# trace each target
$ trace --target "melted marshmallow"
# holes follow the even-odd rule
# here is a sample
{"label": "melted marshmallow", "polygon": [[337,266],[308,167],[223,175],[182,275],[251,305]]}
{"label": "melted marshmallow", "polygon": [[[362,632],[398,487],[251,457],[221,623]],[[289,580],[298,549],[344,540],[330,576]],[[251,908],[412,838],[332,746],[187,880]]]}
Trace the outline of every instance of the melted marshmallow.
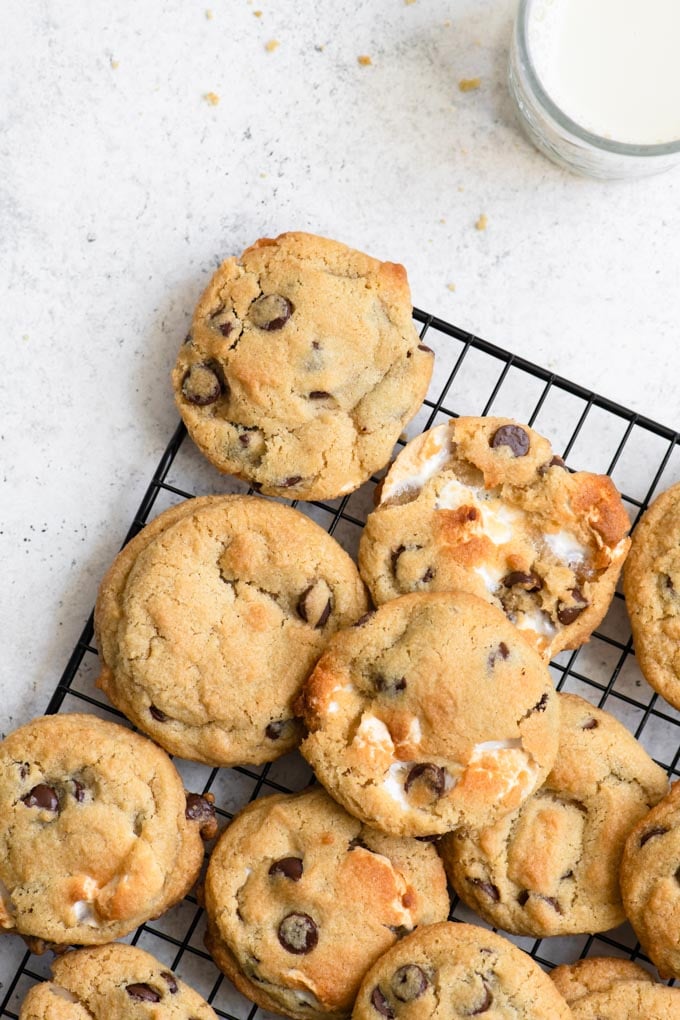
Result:
{"label": "melted marshmallow", "polygon": [[412,441],[397,458],[385,479],[381,494],[381,503],[411,489],[421,489],[432,477],[438,473],[450,457],[449,434],[449,426],[445,424],[434,427],[416,439]]}
{"label": "melted marshmallow", "polygon": [[561,560],[568,564],[581,562],[588,556],[589,550],[579,542],[574,535],[567,531],[563,530],[558,532],[544,535],[544,540],[555,556]]}
{"label": "melted marshmallow", "polygon": [[477,510],[481,520],[478,530],[485,535],[496,545],[502,545],[512,540],[516,528],[524,516],[523,511],[511,509],[481,487],[465,485],[456,479],[452,479],[441,489],[434,506],[435,510],[455,510],[462,506],[472,506]]}
{"label": "melted marshmallow", "polygon": [[86,925],[95,928],[102,927],[91,900],[79,900],[73,903],[73,912],[75,917],[76,923]]}
{"label": "melted marshmallow", "polygon": [[357,747],[379,748],[393,752],[394,746],[389,730],[383,721],[372,715],[365,714],[362,719],[352,743]]}
{"label": "melted marshmallow", "polygon": [[556,634],[556,628],[547,615],[541,611],[534,613],[523,613],[514,624],[520,630],[530,630],[544,637],[551,638]]}
{"label": "melted marshmallow", "polygon": [[78,1003],[80,1000],[72,993],[67,989],[59,985],[50,982],[47,985],[51,994],[60,999],[73,1003]]}

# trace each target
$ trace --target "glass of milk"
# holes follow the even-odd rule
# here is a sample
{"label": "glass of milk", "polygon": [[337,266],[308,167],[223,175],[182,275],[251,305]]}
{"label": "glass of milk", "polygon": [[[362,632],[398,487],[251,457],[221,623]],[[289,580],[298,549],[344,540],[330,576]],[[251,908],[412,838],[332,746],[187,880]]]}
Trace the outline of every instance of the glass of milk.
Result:
{"label": "glass of milk", "polygon": [[601,178],[627,178],[663,171],[680,161],[680,0],[520,0],[512,40],[509,74],[510,88],[529,138],[548,157],[571,170]]}

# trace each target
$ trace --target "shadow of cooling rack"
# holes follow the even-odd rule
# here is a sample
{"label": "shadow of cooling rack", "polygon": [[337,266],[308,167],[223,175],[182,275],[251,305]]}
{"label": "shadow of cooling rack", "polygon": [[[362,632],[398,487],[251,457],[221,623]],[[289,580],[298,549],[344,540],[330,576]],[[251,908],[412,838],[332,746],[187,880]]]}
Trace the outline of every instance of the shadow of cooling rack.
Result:
{"label": "shadow of cooling rack", "polygon": [[[633,525],[657,492],[680,480],[680,446],[675,432],[415,308],[414,316],[424,342],[436,352],[434,377],[426,401],[400,442],[453,416],[494,414],[524,421],[548,437],[570,467],[610,474],[621,493]],[[576,693],[618,717],[674,779],[680,774],[680,715],[649,689],[636,664],[623,598],[618,592],[607,616],[589,643],[575,652],[562,652],[550,665],[557,688]],[[157,920],[146,924],[125,939],[147,949],[199,990],[209,1000],[218,1016],[238,1020],[254,1020],[256,1014],[266,1015],[241,996],[217,970],[203,946],[204,917],[195,897],[191,896]],[[295,753],[263,767],[216,769],[175,759],[188,789],[214,792],[222,825],[242,806],[262,793],[300,790],[313,780],[307,764]],[[179,425],[169,442],[130,527],[126,542],[151,518],[169,506],[200,493],[250,491],[244,483],[217,475],[186,438],[185,426]],[[91,617],[81,635],[46,711],[90,711],[107,718],[127,722],[100,697],[93,683],[98,671]],[[511,938],[545,967],[586,955],[619,955],[645,961],[631,928],[626,926],[595,936],[545,939]],[[355,557],[362,526],[373,502],[374,478],[355,493],[329,502],[293,503],[331,533]],[[20,939],[4,938],[0,955],[0,1017],[17,1018],[26,989],[49,973],[49,959],[29,954]],[[451,919],[483,923],[454,899]]]}

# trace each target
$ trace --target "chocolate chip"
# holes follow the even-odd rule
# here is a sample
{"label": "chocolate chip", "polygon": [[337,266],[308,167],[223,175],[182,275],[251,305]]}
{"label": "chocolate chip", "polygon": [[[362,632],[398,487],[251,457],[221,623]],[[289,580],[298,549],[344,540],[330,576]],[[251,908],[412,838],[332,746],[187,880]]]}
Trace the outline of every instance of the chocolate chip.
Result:
{"label": "chocolate chip", "polygon": [[378,986],[376,986],[371,994],[371,1003],[378,1012],[389,1020],[394,1020],[395,1014],[392,1008],[384,995]]}
{"label": "chocolate chip", "polygon": [[251,439],[250,435],[246,432],[239,435],[238,439],[242,445],[247,447],[250,443]]}
{"label": "chocolate chip", "polygon": [[194,364],[185,375],[182,384],[182,394],[189,403],[199,406],[207,406],[218,400],[222,392],[222,385],[216,371],[206,364]]}
{"label": "chocolate chip", "polygon": [[466,878],[467,882],[486,894],[489,898],[495,902],[500,902],[500,894],[498,888],[493,884],[482,879],[476,878]]}
{"label": "chocolate chip", "polygon": [[418,346],[418,350],[424,351],[428,353],[434,353],[434,351],[430,348],[424,344],[419,344]]}
{"label": "chocolate chip", "polygon": [[581,729],[586,730],[591,730],[597,728],[599,725],[598,721],[592,717],[587,720],[581,725]]}
{"label": "chocolate chip", "polygon": [[519,457],[524,456],[529,452],[530,446],[529,434],[522,427],[515,425],[503,425],[495,432],[490,441],[490,446],[495,449],[506,446],[510,449],[513,457]]}
{"label": "chocolate chip", "polygon": [[227,321],[220,324],[218,328],[223,337],[227,337],[231,334],[234,328],[234,324],[230,321]]}
{"label": "chocolate chip", "polygon": [[74,796],[76,801],[80,803],[84,802],[85,798],[85,792],[86,788],[82,783],[76,780],[73,780],[74,790]]}
{"label": "chocolate chip", "polygon": [[331,394],[326,391],[315,390],[309,393],[309,399],[323,399],[330,398]]}
{"label": "chocolate chip", "polygon": [[502,583],[506,588],[519,587],[528,592],[533,592],[540,591],[543,587],[543,580],[536,573],[532,572],[525,573],[518,571],[513,571],[507,575],[502,579]]}
{"label": "chocolate chip", "polygon": [[410,1002],[420,997],[426,990],[429,984],[429,980],[421,968],[414,964],[406,964],[398,969],[394,974],[391,981],[391,988],[396,998],[402,1002]]}
{"label": "chocolate chip", "polygon": [[352,626],[357,628],[364,626],[375,614],[375,610],[366,613],[361,616]]}
{"label": "chocolate chip", "polygon": [[208,798],[213,795],[201,795],[193,793],[186,793],[185,817],[191,821],[198,821],[200,835],[205,841],[215,837],[217,830],[217,824],[214,805]]}
{"label": "chocolate chip", "polygon": [[428,567],[424,574],[420,579],[421,583],[427,583],[433,579],[435,575],[436,571],[432,567]]}
{"label": "chocolate chip", "polygon": [[431,763],[421,763],[410,769],[404,787],[406,793],[416,781],[420,781],[430,788],[436,797],[442,796],[445,786],[445,772],[443,768]]}
{"label": "chocolate chip", "polygon": [[289,319],[293,311],[293,306],[289,300],[280,294],[262,295],[251,304],[248,314],[249,319],[256,327],[269,331],[275,331],[281,329]]}
{"label": "chocolate chip", "polygon": [[529,713],[545,711],[549,700],[549,695],[546,691],[541,697],[537,703],[529,710]]}
{"label": "chocolate chip", "polygon": [[563,913],[562,909],[557,899],[553,897],[541,896],[540,898],[545,902],[549,904],[558,914],[562,915]]}
{"label": "chocolate chip", "polygon": [[160,975],[166,982],[168,985],[170,993],[174,995],[178,992],[178,987],[177,982],[174,975],[169,971],[162,971]]}
{"label": "chocolate chip", "polygon": [[162,997],[160,993],[150,985],[146,983],[137,983],[126,986],[127,993],[132,999],[140,1001],[158,1003]]}
{"label": "chocolate chip", "polygon": [[278,927],[278,939],[283,948],[295,955],[307,954],[315,948],[318,942],[318,927],[312,918],[304,913],[291,913],[284,918]]}
{"label": "chocolate chip", "polygon": [[268,724],[264,732],[269,740],[277,740],[286,735],[288,730],[290,732],[295,724],[295,719],[284,719],[282,720],[275,720]]}
{"label": "chocolate chip", "polygon": [[297,475],[293,476],[286,477],[281,483],[279,487],[286,488],[292,487],[296,485],[302,480],[302,476]]}
{"label": "chocolate chip", "polygon": [[575,604],[570,606],[562,602],[558,603],[557,617],[560,623],[566,626],[574,622],[589,604],[578,588],[570,589]]}
{"label": "chocolate chip", "polygon": [[479,1006],[475,1007],[465,1015],[473,1016],[480,1015],[486,1012],[490,1009],[493,1002],[493,996],[487,985],[483,981],[484,991],[484,997]]}
{"label": "chocolate chip", "polygon": [[149,706],[149,711],[153,718],[159,722],[163,722],[167,721],[167,715],[153,704]]}
{"label": "chocolate chip", "polygon": [[538,468],[538,475],[543,476],[553,467],[558,467],[566,470],[566,464],[562,457],[554,455],[549,462],[542,465]]}
{"label": "chocolate chip", "polygon": [[680,868],[679,866],[674,875],[674,877],[677,883],[680,884]]}
{"label": "chocolate chip", "polygon": [[640,837],[639,844],[640,848],[646,844],[651,838],[665,834],[670,830],[667,827],[659,826],[649,830]]}
{"label": "chocolate chip", "polygon": [[317,629],[323,628],[329,619],[332,607],[331,591],[325,581],[320,580],[307,587],[300,597],[297,604],[297,611],[302,620]]}
{"label": "chocolate chip", "polygon": [[27,794],[22,798],[22,802],[28,807],[35,807],[52,812],[57,812],[59,805],[58,797],[56,792],[53,788],[46,784],[41,783],[37,785]]}
{"label": "chocolate chip", "polygon": [[385,694],[389,696],[395,696],[404,691],[407,687],[407,682],[404,676],[398,678],[388,677],[382,674],[377,674],[374,679],[374,685],[377,692]]}
{"label": "chocolate chip", "polygon": [[529,892],[525,890],[517,894],[517,901],[521,907],[525,906],[529,899]]}
{"label": "chocolate chip", "polygon": [[396,549],[392,550],[390,558],[391,568],[392,573],[396,576],[396,570],[398,561],[402,554],[406,548],[404,545],[399,545]]}
{"label": "chocolate chip", "polygon": [[28,762],[24,762],[19,765],[19,774],[21,779],[25,779],[28,774],[29,774],[30,770],[30,766]]}
{"label": "chocolate chip", "polygon": [[488,655],[488,664],[489,668],[493,668],[497,660],[507,660],[510,654],[508,647],[504,642],[500,642],[497,648]]}
{"label": "chocolate chip", "polygon": [[273,876],[280,875],[297,883],[301,879],[303,872],[303,859],[295,857],[287,857],[278,860],[270,866],[268,874]]}
{"label": "chocolate chip", "polygon": [[191,345],[193,341],[193,337],[190,331],[185,337],[184,341],[184,345]]}
{"label": "chocolate chip", "polygon": [[405,925],[394,926],[390,925],[389,929],[396,937],[399,940],[403,938],[414,930],[413,928]]}

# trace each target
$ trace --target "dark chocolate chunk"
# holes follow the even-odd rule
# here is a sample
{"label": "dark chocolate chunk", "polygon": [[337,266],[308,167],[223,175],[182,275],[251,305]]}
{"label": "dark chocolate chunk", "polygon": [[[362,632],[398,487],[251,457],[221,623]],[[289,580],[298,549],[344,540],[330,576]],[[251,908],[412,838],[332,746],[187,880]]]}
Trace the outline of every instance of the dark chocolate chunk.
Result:
{"label": "dark chocolate chunk", "polygon": [[297,611],[302,620],[318,629],[323,628],[330,617],[332,606],[330,594],[326,595],[329,589],[325,582],[319,581],[307,587],[300,597],[297,604]]}
{"label": "dark chocolate chunk", "polygon": [[418,346],[418,350],[424,351],[430,353],[434,353],[434,352],[431,348],[424,344],[419,344]]}
{"label": "dark chocolate chunk", "polygon": [[420,997],[426,990],[429,984],[429,980],[423,970],[415,964],[406,964],[398,969],[394,974],[391,980],[391,988],[396,998],[402,1002],[410,1002]]}
{"label": "dark chocolate chunk", "polygon": [[22,802],[28,807],[35,807],[52,812],[57,812],[59,807],[59,803],[57,794],[55,790],[47,784],[42,783],[37,785],[27,794],[22,798]]}
{"label": "dark chocolate chunk", "polygon": [[545,463],[538,468],[538,474],[543,477],[553,467],[558,467],[564,469],[566,469],[565,461],[559,455],[554,455],[549,462]]}
{"label": "dark chocolate chunk", "polygon": [[500,902],[500,894],[498,888],[493,884],[480,878],[466,878],[466,881],[470,884],[478,888],[483,892],[491,899],[495,902]]}
{"label": "dark chocolate chunk", "polygon": [[140,1001],[157,1003],[161,1001],[162,995],[150,985],[146,983],[137,983],[126,986],[127,993],[132,999]]}
{"label": "dark chocolate chunk", "polygon": [[436,571],[432,567],[428,567],[424,574],[420,579],[421,583],[427,583],[433,579],[435,575]]}
{"label": "dark chocolate chunk", "polygon": [[558,603],[557,616],[559,622],[566,626],[574,622],[589,604],[578,588],[573,588],[571,592],[574,601],[574,605],[567,605],[563,602]]}
{"label": "dark chocolate chunk", "polygon": [[232,333],[234,326],[233,322],[229,321],[225,321],[219,325],[219,330],[223,337],[228,337]]}
{"label": "dark chocolate chunk", "polygon": [[387,677],[382,674],[377,674],[374,679],[374,684],[377,692],[386,694],[389,696],[395,696],[404,691],[407,687],[407,682],[405,677]]}
{"label": "dark chocolate chunk", "polygon": [[309,954],[316,946],[318,942],[318,927],[312,918],[304,913],[291,913],[282,920],[278,929],[278,939],[283,948],[295,955]]}
{"label": "dark chocolate chunk", "polygon": [[256,327],[269,331],[276,331],[282,329],[293,312],[293,306],[288,299],[278,294],[262,295],[251,304],[248,314],[249,319]]}
{"label": "dark chocolate chunk", "polygon": [[414,766],[410,769],[404,787],[406,793],[416,781],[420,781],[427,785],[437,797],[441,796],[445,787],[445,772],[443,768],[431,763],[422,763]]}
{"label": "dark chocolate chunk", "polygon": [[189,820],[199,822],[199,831],[202,838],[208,840],[214,837],[217,831],[217,824],[214,805],[210,799],[212,795],[201,795],[193,793],[186,793],[185,817]]}
{"label": "dark chocolate chunk", "polygon": [[296,476],[290,476],[284,479],[281,483],[281,488],[287,488],[292,487],[296,485],[302,480],[302,476],[294,475]]}
{"label": "dark chocolate chunk", "polygon": [[163,722],[167,721],[167,715],[153,704],[149,706],[149,711],[153,718],[159,722]]}
{"label": "dark chocolate chunk", "polygon": [[389,929],[396,937],[399,940],[403,938],[407,935],[411,933],[414,929],[411,927],[403,925],[395,926],[390,925]]}
{"label": "dark chocolate chunk", "polygon": [[30,766],[28,762],[24,762],[19,765],[19,774],[21,779],[26,778],[30,771]]}
{"label": "dark chocolate chunk", "polygon": [[399,545],[396,549],[392,550],[390,558],[391,568],[392,573],[396,576],[396,570],[398,561],[400,557],[406,548],[404,545]]}
{"label": "dark chocolate chunk", "polygon": [[493,668],[498,660],[507,660],[510,654],[510,652],[507,646],[504,642],[500,642],[497,648],[488,655],[488,665],[490,669]]}
{"label": "dark chocolate chunk", "polygon": [[537,703],[529,710],[529,713],[545,711],[549,700],[549,695],[546,691],[541,697]]}
{"label": "dark chocolate chunk", "polygon": [[74,790],[74,796],[77,802],[82,803],[85,799],[85,787],[82,783],[77,780],[73,780]]}
{"label": "dark chocolate chunk", "polygon": [[525,906],[529,899],[529,892],[526,890],[524,890],[517,895],[517,901],[521,907]]}
{"label": "dark chocolate chunk", "polygon": [[371,1003],[376,1010],[378,1012],[388,1020],[394,1020],[395,1014],[392,1008],[384,995],[378,986],[376,986],[371,994]]}
{"label": "dark chocolate chunk", "polygon": [[189,403],[199,406],[207,406],[218,400],[222,392],[222,384],[215,370],[207,364],[196,364],[191,366],[185,375],[182,384],[182,394]]}
{"label": "dark chocolate chunk", "polygon": [[375,614],[375,610],[369,611],[361,616],[353,625],[353,627],[360,627],[366,624]]}
{"label": "dark chocolate chunk", "polygon": [[529,452],[530,446],[529,434],[522,427],[515,425],[503,425],[495,432],[490,441],[490,446],[496,449],[507,446],[514,457],[519,457],[524,456]]}
{"label": "dark chocolate chunk", "polygon": [[174,975],[169,971],[162,971],[160,976],[165,980],[168,985],[170,993],[174,995],[178,992],[178,987],[177,982]]}
{"label": "dark chocolate chunk", "polygon": [[651,838],[665,834],[670,830],[666,827],[662,826],[657,826],[647,831],[640,837],[639,844],[640,848],[646,844]]}
{"label": "dark chocolate chunk", "polygon": [[296,857],[286,857],[276,861],[270,866],[268,874],[273,876],[280,875],[297,883],[301,879],[303,872],[303,859]]}
{"label": "dark chocolate chunk", "polygon": [[527,572],[513,571],[505,576],[502,580],[502,584],[506,587],[519,587],[528,592],[533,592],[540,591],[543,587],[543,581],[540,576],[533,572]]}
{"label": "dark chocolate chunk", "polygon": [[467,1015],[472,1016],[480,1015],[486,1012],[491,1008],[493,1001],[493,996],[487,985],[483,981],[484,991],[484,996],[479,1005],[467,1013]]}
{"label": "dark chocolate chunk", "polygon": [[323,399],[330,398],[331,394],[326,391],[317,390],[309,392],[309,399]]}
{"label": "dark chocolate chunk", "polygon": [[283,719],[281,720],[275,720],[268,724],[265,731],[267,738],[271,740],[279,740],[282,736],[286,737],[295,724],[295,719]]}

